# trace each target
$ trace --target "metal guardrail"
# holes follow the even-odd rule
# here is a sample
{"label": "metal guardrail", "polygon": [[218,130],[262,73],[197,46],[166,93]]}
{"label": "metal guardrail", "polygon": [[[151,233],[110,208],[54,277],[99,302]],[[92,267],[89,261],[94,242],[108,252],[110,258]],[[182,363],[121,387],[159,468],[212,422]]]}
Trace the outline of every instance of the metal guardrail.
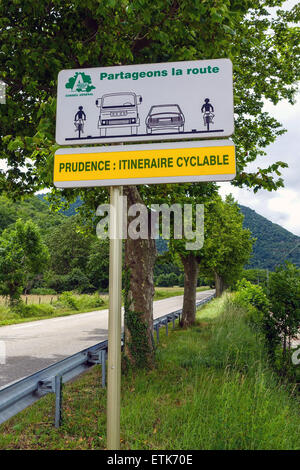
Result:
{"label": "metal guardrail", "polygon": [[[102,368],[102,387],[105,387],[106,379],[106,361],[108,345],[108,341],[106,340],[95,345],[83,350],[31,375],[0,390],[0,424],[4,422],[35,402],[48,393],[55,393],[56,397],[55,404],[55,426],[59,427],[61,423],[62,385],[80,374],[96,364],[101,364]],[[159,329],[165,325],[168,336],[168,324],[172,322],[174,328],[176,319],[180,319],[182,312],[182,308],[154,320],[153,325],[156,335],[157,342],[159,342]],[[205,304],[213,298],[216,294],[212,294],[196,303],[197,307]]]}

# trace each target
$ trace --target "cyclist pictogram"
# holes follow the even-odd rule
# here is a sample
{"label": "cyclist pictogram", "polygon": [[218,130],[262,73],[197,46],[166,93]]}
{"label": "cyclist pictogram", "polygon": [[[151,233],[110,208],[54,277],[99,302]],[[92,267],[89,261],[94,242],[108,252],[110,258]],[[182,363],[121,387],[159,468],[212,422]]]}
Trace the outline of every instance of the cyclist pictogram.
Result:
{"label": "cyclist pictogram", "polygon": [[86,121],[86,115],[84,111],[83,110],[83,106],[79,106],[77,113],[76,113],[74,118],[75,132],[78,132],[78,138],[81,138],[81,133],[85,132],[84,131],[84,121]]}
{"label": "cyclist pictogram", "polygon": [[209,128],[210,124],[213,124],[213,119],[215,115],[213,114],[214,112],[214,108],[210,102],[210,98],[206,98],[204,103],[202,106],[201,111],[203,114],[204,126],[208,127],[207,128],[207,131],[209,131]]}

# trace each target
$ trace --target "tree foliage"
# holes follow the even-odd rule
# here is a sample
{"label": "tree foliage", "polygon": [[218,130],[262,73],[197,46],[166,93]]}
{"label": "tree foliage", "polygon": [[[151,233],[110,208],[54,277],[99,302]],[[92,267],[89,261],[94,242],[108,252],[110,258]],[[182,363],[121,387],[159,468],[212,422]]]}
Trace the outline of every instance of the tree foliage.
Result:
{"label": "tree foliage", "polygon": [[66,218],[60,213],[50,212],[49,207],[41,200],[35,196],[26,197],[15,202],[3,195],[0,195],[0,233],[14,223],[19,219],[26,220],[31,220],[39,227],[43,240],[47,237],[55,227],[61,224]]}
{"label": "tree foliage", "polygon": [[[284,0],[235,0],[211,3],[207,1],[173,0],[136,0],[70,1],[57,0],[37,3],[32,0],[9,0],[0,2],[0,78],[7,83],[7,104],[0,107],[1,135],[0,155],[8,164],[8,172],[0,177],[1,187],[15,197],[22,192],[31,192],[42,187],[52,187],[53,153],[56,147],[54,140],[54,130],[56,103],[56,84],[57,74],[61,69],[139,63],[150,63],[175,60],[207,59],[229,57],[233,61],[236,129],[234,140],[237,146],[237,177],[233,184],[257,188],[275,189],[283,184],[280,175],[280,168],[287,165],[283,162],[272,163],[253,173],[247,173],[246,166],[264,153],[263,149],[284,131],[280,124],[263,109],[263,99],[276,103],[284,98],[292,103],[300,74],[298,65],[299,57],[299,29],[292,25],[300,19],[300,9],[298,4],[289,13],[279,8]],[[269,7],[279,7],[272,16],[269,12]],[[73,191],[63,191],[67,195]]]}
{"label": "tree foliage", "polygon": [[108,290],[109,272],[109,240],[95,240],[91,246],[86,266],[86,269],[91,283],[93,287],[102,290]]}
{"label": "tree foliage", "polygon": [[47,244],[51,256],[49,268],[58,274],[67,274],[74,268],[78,268],[85,272],[88,254],[90,250],[90,245],[96,239],[91,234],[87,235],[83,233],[79,222],[76,217],[66,218],[66,220],[58,226],[53,228],[53,229],[47,238]]}
{"label": "tree foliage", "polygon": [[267,289],[268,297],[265,292],[267,290],[244,279],[237,283],[237,292],[234,297],[234,303],[247,308],[251,322],[255,327],[259,327],[264,334],[269,355],[272,364],[281,375],[291,378],[295,375],[292,367],[291,360],[292,340],[298,336],[300,324],[300,269],[291,263],[288,262],[276,268],[275,272],[271,273]]}
{"label": "tree foliage", "polygon": [[1,294],[9,297],[11,304],[17,303],[20,299],[20,295],[23,289],[31,277],[41,273],[47,262],[49,257],[47,248],[42,241],[41,236],[37,227],[32,221],[23,222],[19,220],[9,229],[4,230],[0,238],[0,290]]}
{"label": "tree foliage", "polygon": [[300,319],[300,269],[288,262],[275,269],[275,271],[270,276],[268,290],[271,303],[271,309],[272,313],[271,318],[275,332],[275,344],[282,343],[283,347],[283,370],[287,370],[291,359],[287,353],[291,350],[291,341],[299,335]]}
{"label": "tree foliage", "polygon": [[[205,225],[205,231],[206,235],[202,255],[201,253],[200,267],[208,271],[215,276],[216,283],[217,295],[221,295],[224,288],[233,285],[235,281],[239,278],[244,266],[248,261],[250,257],[254,240],[251,236],[250,230],[243,228],[243,216],[238,207],[237,203],[233,200],[232,196],[227,196],[224,202],[219,198],[209,204],[206,212]],[[218,282],[221,282],[218,289]]]}

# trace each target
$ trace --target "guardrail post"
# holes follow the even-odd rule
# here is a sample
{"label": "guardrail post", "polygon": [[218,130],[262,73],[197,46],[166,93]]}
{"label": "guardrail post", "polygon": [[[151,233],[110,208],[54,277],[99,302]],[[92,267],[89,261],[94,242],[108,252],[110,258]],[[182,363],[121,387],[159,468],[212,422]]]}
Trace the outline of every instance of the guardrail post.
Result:
{"label": "guardrail post", "polygon": [[159,324],[156,324],[155,328],[156,330],[156,335],[157,343],[159,343]]}
{"label": "guardrail post", "polygon": [[102,388],[105,388],[106,384],[106,352],[107,351],[103,350],[101,352],[101,356],[102,374]]}
{"label": "guardrail post", "polygon": [[55,401],[55,426],[56,428],[60,427],[61,423],[62,413],[61,414],[62,398],[62,377],[60,376],[55,376],[55,396],[56,394]]}
{"label": "guardrail post", "polygon": [[173,315],[172,319],[173,329],[175,328],[175,318]]}
{"label": "guardrail post", "polygon": [[166,336],[168,336],[168,318],[166,321]]}

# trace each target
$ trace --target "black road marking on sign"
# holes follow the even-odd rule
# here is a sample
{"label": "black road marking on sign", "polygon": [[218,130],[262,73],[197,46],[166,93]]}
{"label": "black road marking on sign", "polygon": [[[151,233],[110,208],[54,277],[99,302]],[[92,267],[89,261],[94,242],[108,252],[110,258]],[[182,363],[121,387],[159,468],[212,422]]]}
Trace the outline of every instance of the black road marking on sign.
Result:
{"label": "black road marking on sign", "polygon": [[[224,129],[219,129],[217,130],[212,130],[206,131],[208,130],[200,131],[194,131],[176,132],[168,133],[138,134],[138,138],[139,137],[149,137],[151,141],[151,136],[173,135],[182,135],[189,134],[193,135],[198,134],[204,134],[220,132],[224,132]],[[74,140],[84,140],[101,139],[105,140],[106,139],[121,138],[119,137],[133,138],[137,136],[137,135],[129,135],[131,134],[126,135],[122,134],[123,135],[100,136],[92,136],[82,137],[78,138],[78,137],[65,138],[66,141]]]}

